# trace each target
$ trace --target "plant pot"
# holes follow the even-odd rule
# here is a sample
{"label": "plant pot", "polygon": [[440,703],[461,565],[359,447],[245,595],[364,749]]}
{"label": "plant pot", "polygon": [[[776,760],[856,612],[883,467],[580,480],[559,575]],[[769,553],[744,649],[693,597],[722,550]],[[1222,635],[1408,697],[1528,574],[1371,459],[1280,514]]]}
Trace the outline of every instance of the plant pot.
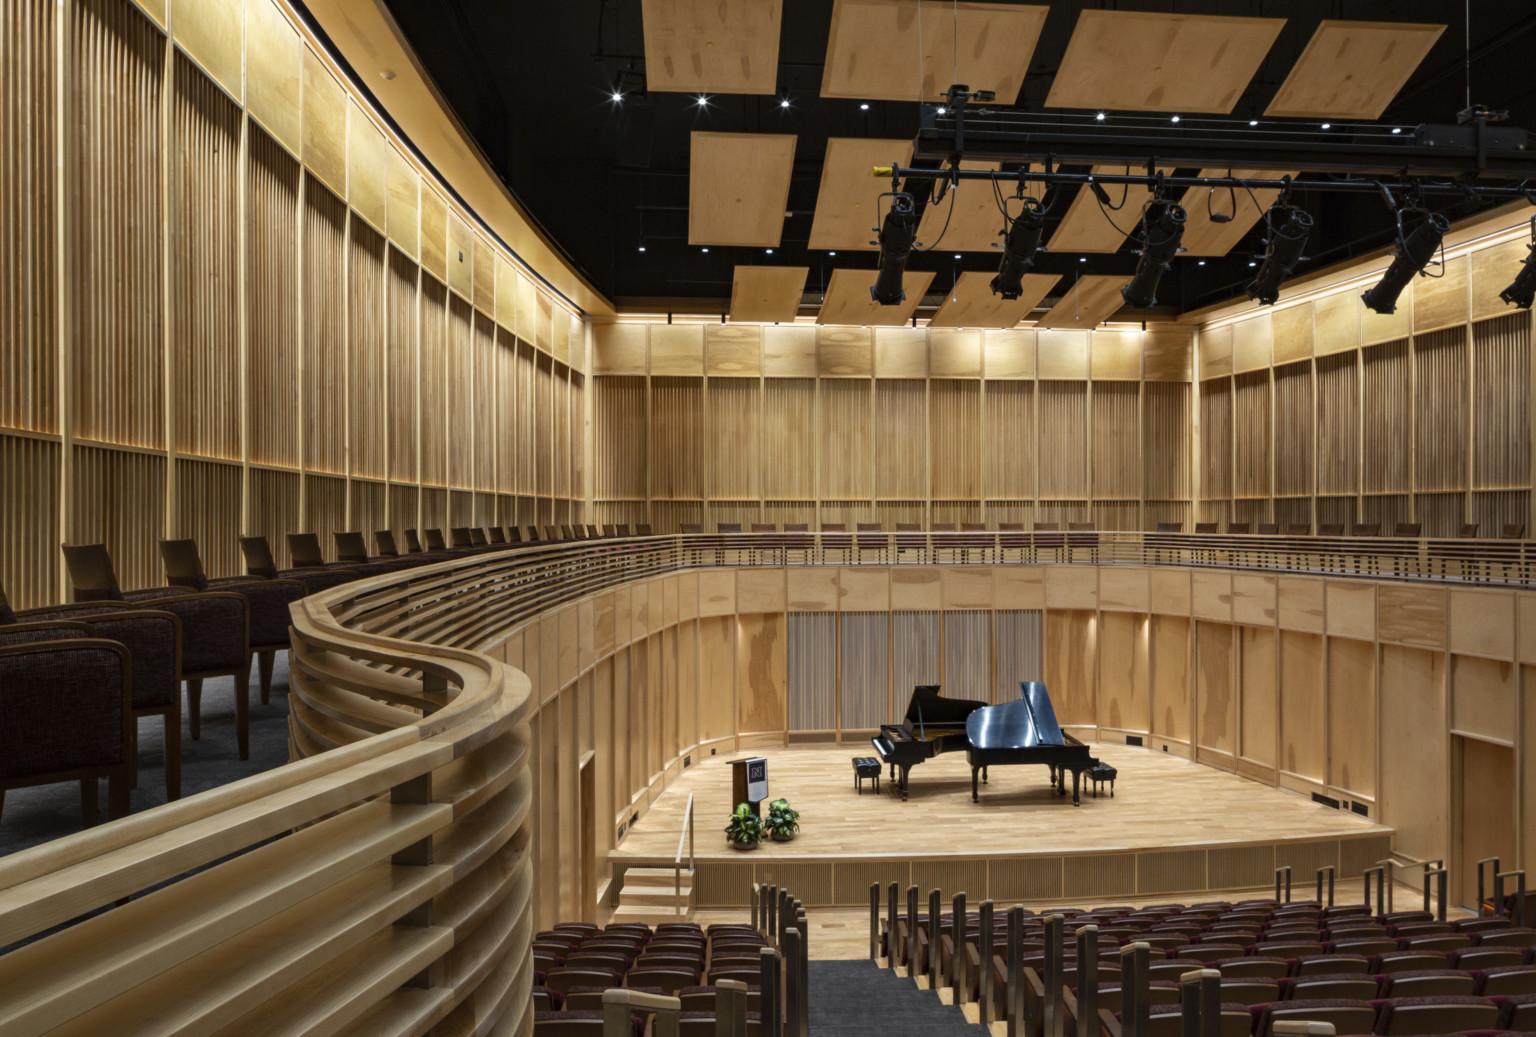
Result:
{"label": "plant pot", "polygon": [[744,843],[733,840],[728,840],[729,845],[734,849],[744,851],[756,850],[759,846],[759,841],[755,839],[748,842]]}
{"label": "plant pot", "polygon": [[796,833],[792,832],[786,834],[782,834],[778,832],[771,832],[771,840],[779,842],[788,842],[794,840]]}

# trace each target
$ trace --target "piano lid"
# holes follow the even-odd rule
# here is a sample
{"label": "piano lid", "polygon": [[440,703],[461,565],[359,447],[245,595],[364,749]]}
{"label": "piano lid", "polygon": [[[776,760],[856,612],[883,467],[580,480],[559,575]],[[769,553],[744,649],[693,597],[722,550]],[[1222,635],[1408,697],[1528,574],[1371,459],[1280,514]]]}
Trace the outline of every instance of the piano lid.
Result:
{"label": "piano lid", "polygon": [[1020,682],[1022,697],[1016,701],[980,708],[970,714],[966,722],[967,737],[973,746],[980,749],[1025,748],[1040,746],[1061,746],[1066,744],[1044,682]]}
{"label": "piano lid", "polygon": [[916,685],[905,714],[905,721],[914,729],[921,725],[962,725],[973,711],[988,704],[980,701],[945,698],[940,693],[940,685]]}

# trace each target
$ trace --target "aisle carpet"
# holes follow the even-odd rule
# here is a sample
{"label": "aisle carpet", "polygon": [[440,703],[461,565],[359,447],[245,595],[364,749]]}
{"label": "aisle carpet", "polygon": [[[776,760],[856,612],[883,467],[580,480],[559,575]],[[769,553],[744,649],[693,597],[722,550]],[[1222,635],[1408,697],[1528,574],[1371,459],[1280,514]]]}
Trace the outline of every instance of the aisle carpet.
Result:
{"label": "aisle carpet", "polygon": [[812,1035],[836,1035],[844,1037],[980,1037],[988,1032],[983,1026],[967,1023],[960,1008],[941,1003],[937,995],[923,989],[866,959],[809,962],[810,1005],[810,1028]]}

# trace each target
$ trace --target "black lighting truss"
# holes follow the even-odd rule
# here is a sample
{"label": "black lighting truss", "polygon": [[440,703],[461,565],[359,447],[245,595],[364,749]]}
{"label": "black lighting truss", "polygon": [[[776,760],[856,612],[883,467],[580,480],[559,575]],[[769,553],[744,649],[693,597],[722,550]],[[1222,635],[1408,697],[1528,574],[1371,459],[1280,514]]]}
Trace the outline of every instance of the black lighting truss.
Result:
{"label": "black lighting truss", "polygon": [[[1258,129],[1241,120],[1186,117],[1177,121],[1119,114],[1105,121],[1090,115],[1063,115],[966,107],[964,95],[952,94],[949,105],[923,104],[912,159],[918,162],[949,162],[950,168],[907,166],[877,167],[874,175],[917,180],[980,180],[1049,186],[1058,184],[1143,185],[1165,190],[1190,187],[1386,193],[1407,191],[1417,196],[1454,195],[1480,201],[1535,200],[1536,160],[1531,135],[1522,129],[1489,125],[1481,113],[1465,125],[1426,125],[1336,124],[1325,132],[1300,120],[1268,121]],[[1165,176],[1159,169],[1214,168],[1308,170],[1300,177]],[[1018,172],[959,169],[959,159],[1025,164]],[[1124,165],[1125,173],[1063,172],[1063,166]]]}

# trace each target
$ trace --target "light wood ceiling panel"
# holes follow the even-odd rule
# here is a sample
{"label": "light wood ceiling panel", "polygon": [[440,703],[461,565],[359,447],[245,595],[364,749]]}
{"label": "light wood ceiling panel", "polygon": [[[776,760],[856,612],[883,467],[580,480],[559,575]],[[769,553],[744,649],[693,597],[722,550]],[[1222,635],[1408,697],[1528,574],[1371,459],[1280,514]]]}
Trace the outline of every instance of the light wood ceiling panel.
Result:
{"label": "light wood ceiling panel", "polygon": [[[1120,249],[1128,233],[1134,232],[1140,224],[1142,207],[1154,194],[1149,188],[1139,185],[1106,185],[1105,189],[1110,199],[1110,206],[1101,206],[1087,185],[1080,187],[1065,216],[1045,244],[1054,253],[1113,253]],[[1122,166],[1093,166],[1095,174],[1122,174],[1141,171]]]}
{"label": "light wood ceiling panel", "polygon": [[901,325],[910,320],[934,276],[932,272],[906,271],[903,280],[906,301],[894,306],[883,306],[873,300],[869,291],[875,282],[877,271],[840,269],[833,272],[817,320],[818,324],[890,326]]}
{"label": "light wood ceiling panel", "polygon": [[1046,102],[1046,107],[1194,113],[1228,113],[1235,107],[1285,22],[1284,18],[1257,18],[1085,9],[1079,17]]}
{"label": "light wood ceiling panel", "polygon": [[884,208],[877,206],[880,194],[889,190],[890,179],[873,177],[872,170],[875,166],[910,163],[913,150],[912,140],[846,138],[828,138],[816,208],[808,243],[812,250],[877,250],[878,246],[869,243],[878,236],[874,230],[884,215]]}
{"label": "light wood ceiling panel", "polygon": [[970,271],[963,274],[929,322],[930,327],[1010,328],[1028,316],[1061,278],[1055,274],[1026,274],[1022,281],[1022,294],[1018,300],[1005,300],[991,291],[990,283],[995,274],[989,272]]}
{"label": "light wood ceiling panel", "polygon": [[[980,180],[962,180],[950,190],[940,203],[929,202],[919,223],[916,240],[925,247],[948,252],[982,251],[993,252],[992,243],[1002,241],[1003,217],[998,207],[992,182]],[[999,171],[1000,163],[962,161],[961,169]],[[1017,181],[1010,180],[1000,184],[998,189],[1005,199],[1012,197]],[[1016,203],[1011,211],[1017,215],[1018,207]]]}
{"label": "light wood ceiling panel", "polygon": [[821,92],[822,97],[941,101],[952,84],[959,81],[974,90],[993,90],[1000,104],[1014,103],[1049,8],[991,3],[896,0],[835,0]]}
{"label": "light wood ceiling panel", "polygon": [[1266,116],[1377,119],[1427,54],[1447,26],[1435,24],[1323,20],[1267,108]]}
{"label": "light wood ceiling panel", "polygon": [[1089,329],[1106,320],[1125,304],[1119,290],[1128,282],[1124,275],[1091,275],[1081,277],[1065,291],[1054,307],[1036,323],[1039,327]]}
{"label": "light wood ceiling panel", "polygon": [[770,267],[737,265],[734,272],[730,318],[736,321],[768,323],[793,321],[797,315],[809,271],[809,267]]}
{"label": "light wood ceiling panel", "polygon": [[780,243],[793,167],[796,136],[695,131],[691,134],[689,244],[776,247]]}
{"label": "light wood ceiling panel", "polygon": [[[1213,189],[1194,187],[1187,189],[1180,202],[1186,211],[1186,223],[1181,243],[1186,256],[1224,256],[1243,239],[1279,195],[1278,189]],[[1286,175],[1295,175],[1295,171],[1245,170],[1206,169],[1200,172],[1200,177],[1224,177],[1277,179]],[[1212,214],[1233,216],[1229,222],[1215,222],[1210,218]]]}
{"label": "light wood ceiling panel", "polygon": [[782,6],[780,0],[642,0],[646,82],[648,90],[753,94],[773,94],[777,88],[777,64]]}

